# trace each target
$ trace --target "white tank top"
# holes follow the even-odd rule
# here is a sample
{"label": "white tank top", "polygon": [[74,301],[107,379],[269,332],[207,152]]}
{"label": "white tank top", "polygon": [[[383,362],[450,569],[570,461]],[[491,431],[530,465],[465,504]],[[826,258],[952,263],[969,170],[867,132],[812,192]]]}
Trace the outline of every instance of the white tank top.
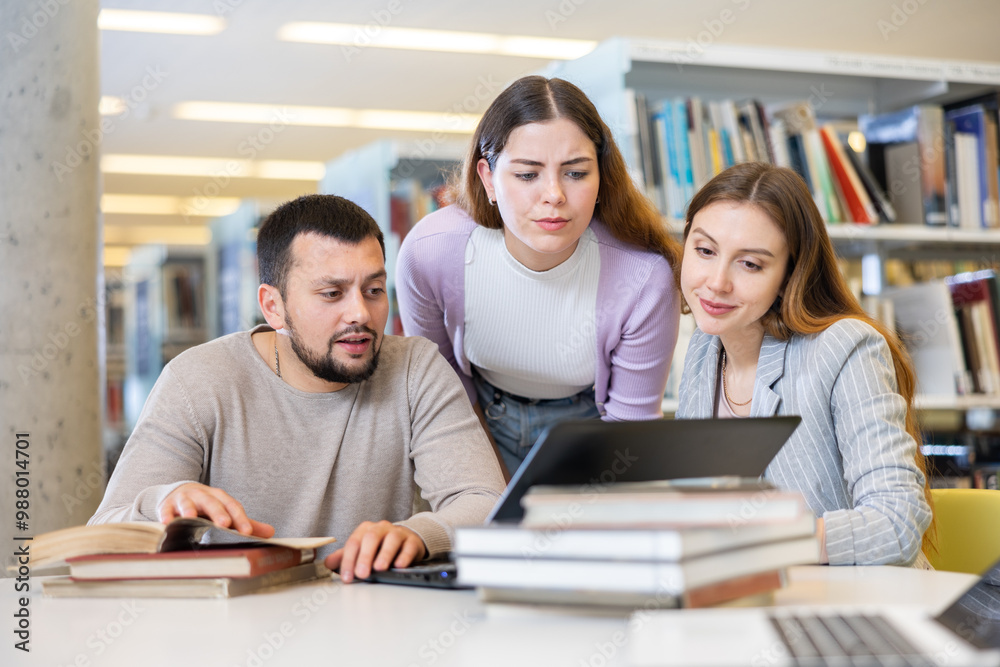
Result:
{"label": "white tank top", "polygon": [[587,228],[572,256],[560,265],[543,272],[532,271],[516,260],[505,247],[503,231],[477,227],[470,236],[465,254],[465,293],[464,352],[470,362],[490,384],[516,395],[541,399],[566,398],[594,385],[596,370],[596,305],[600,266],[599,247],[594,233]]}

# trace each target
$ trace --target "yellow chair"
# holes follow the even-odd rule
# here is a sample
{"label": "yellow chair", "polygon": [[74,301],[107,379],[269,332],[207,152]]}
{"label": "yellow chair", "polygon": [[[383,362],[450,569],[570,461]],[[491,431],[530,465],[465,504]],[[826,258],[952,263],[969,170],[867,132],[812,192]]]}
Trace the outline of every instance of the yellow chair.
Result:
{"label": "yellow chair", "polygon": [[980,575],[1000,558],[1000,490],[972,489],[949,489],[931,489],[937,530],[937,553],[927,553],[928,558],[935,569],[968,573]]}

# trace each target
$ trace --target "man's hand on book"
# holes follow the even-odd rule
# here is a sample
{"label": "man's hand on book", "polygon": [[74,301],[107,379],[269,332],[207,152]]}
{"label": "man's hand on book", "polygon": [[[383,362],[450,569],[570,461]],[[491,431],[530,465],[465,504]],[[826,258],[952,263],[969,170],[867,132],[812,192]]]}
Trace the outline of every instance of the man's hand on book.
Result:
{"label": "man's hand on book", "polygon": [[266,538],[272,537],[276,531],[271,525],[251,519],[247,516],[242,505],[223,490],[198,483],[190,482],[177,487],[163,500],[158,509],[160,521],[167,523],[178,517],[206,517],[219,526],[236,530],[243,534]]}
{"label": "man's hand on book", "polygon": [[332,570],[339,570],[341,579],[345,583],[351,583],[355,576],[362,578],[368,577],[372,570],[383,571],[393,567],[405,567],[416,561],[421,560],[426,554],[426,547],[420,537],[410,529],[383,520],[378,522],[364,522],[358,526],[347,540],[344,546],[328,556],[325,561],[326,567]]}

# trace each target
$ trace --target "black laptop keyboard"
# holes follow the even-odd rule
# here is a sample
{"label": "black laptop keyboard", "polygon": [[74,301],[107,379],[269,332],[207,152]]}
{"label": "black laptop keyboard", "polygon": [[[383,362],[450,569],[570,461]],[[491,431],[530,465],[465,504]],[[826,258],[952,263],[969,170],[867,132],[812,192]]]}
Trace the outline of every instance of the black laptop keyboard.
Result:
{"label": "black laptop keyboard", "polygon": [[774,615],[770,619],[796,663],[799,667],[925,667],[931,667],[934,663],[919,654],[918,650],[888,622],[879,615],[830,615]]}

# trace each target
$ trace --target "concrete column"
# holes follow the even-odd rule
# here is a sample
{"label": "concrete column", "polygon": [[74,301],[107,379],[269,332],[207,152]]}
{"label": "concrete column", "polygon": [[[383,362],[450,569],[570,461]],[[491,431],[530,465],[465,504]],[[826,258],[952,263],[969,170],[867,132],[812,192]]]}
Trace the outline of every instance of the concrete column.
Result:
{"label": "concrete column", "polygon": [[21,543],[15,539],[86,522],[98,504],[103,493],[102,418],[103,388],[102,349],[103,309],[99,302],[102,246],[99,213],[99,69],[98,0],[18,0],[0,3],[0,314],[0,552],[7,554]]}

